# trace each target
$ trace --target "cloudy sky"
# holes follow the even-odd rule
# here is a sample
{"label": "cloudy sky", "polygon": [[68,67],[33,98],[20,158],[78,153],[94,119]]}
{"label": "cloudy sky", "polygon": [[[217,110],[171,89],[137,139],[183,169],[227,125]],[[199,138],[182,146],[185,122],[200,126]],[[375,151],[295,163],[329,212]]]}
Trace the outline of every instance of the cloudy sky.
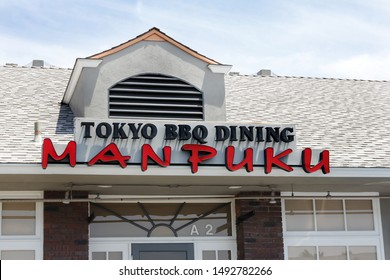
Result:
{"label": "cloudy sky", "polygon": [[72,67],[76,58],[89,56],[124,42],[156,26],[171,37],[205,55],[222,63],[234,65],[232,70],[244,74],[253,74],[262,69],[270,69],[278,75],[390,80],[390,1],[386,0],[260,0],[256,1],[210,0],[59,0],[0,0],[0,65],[7,63],[29,64],[33,59],[42,59],[53,65],[60,67]]}

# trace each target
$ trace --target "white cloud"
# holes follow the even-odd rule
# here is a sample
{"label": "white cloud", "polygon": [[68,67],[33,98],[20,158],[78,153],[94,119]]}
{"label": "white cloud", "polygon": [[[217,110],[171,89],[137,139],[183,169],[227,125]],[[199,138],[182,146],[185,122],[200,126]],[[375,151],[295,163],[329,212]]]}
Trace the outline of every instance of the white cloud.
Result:
{"label": "white cloud", "polygon": [[57,66],[72,67],[76,57],[84,57],[105,50],[132,38],[154,26],[158,27],[172,37],[205,55],[224,63],[233,64],[233,70],[248,74],[254,73],[263,68],[270,68],[273,72],[282,75],[377,79],[390,79],[389,67],[390,25],[390,8],[384,7],[388,0],[375,0],[368,2],[362,0],[326,1],[260,1],[256,2],[216,1],[153,1],[87,0],[82,2],[73,0],[51,1],[46,0],[26,1],[0,0],[0,7],[4,15],[0,20],[0,64],[7,62],[16,62],[23,65],[34,59],[44,59]]}

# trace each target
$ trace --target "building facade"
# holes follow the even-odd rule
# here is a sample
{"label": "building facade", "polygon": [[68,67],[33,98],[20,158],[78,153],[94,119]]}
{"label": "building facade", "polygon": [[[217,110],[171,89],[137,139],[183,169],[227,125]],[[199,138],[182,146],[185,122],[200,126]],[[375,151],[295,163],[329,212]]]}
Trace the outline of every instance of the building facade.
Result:
{"label": "building facade", "polygon": [[0,156],[0,259],[88,259],[92,260],[143,259],[197,259],[214,260],[247,259],[289,260],[300,259],[390,259],[390,132],[390,83],[386,81],[373,81],[274,76],[270,71],[262,70],[254,76],[229,72],[231,67],[200,54],[170,37],[155,27],[139,36],[113,48],[83,59],[77,59],[73,69],[48,68],[39,66],[25,67],[6,65],[0,68],[1,123]]}

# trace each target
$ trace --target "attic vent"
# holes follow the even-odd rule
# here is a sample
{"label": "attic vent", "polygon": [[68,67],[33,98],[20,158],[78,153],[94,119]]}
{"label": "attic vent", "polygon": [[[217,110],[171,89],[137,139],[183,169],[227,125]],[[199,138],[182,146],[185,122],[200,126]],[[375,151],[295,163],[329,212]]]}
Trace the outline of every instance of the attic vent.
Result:
{"label": "attic vent", "polygon": [[177,78],[159,74],[141,74],[127,79],[116,84],[109,90],[109,116],[115,118],[144,118],[167,119],[180,119],[203,120],[203,96],[201,92],[191,85]]}

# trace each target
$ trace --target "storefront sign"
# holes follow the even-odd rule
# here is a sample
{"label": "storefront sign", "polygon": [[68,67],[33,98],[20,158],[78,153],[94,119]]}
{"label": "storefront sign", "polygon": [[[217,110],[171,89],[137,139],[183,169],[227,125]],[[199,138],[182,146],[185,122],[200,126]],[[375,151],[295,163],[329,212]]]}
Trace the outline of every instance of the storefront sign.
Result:
{"label": "storefront sign", "polygon": [[46,168],[50,159],[58,162],[68,157],[71,166],[81,163],[92,165],[99,163],[115,163],[124,168],[132,164],[140,165],[142,171],[146,171],[151,163],[164,167],[172,165],[190,165],[192,173],[198,172],[199,166],[225,166],[228,170],[233,171],[244,168],[251,173],[255,166],[263,166],[266,173],[270,173],[274,166],[289,172],[296,166],[301,166],[305,171],[310,173],[321,169],[323,173],[329,173],[329,152],[309,149],[297,150],[296,145],[295,127],[291,125],[273,125],[218,123],[202,122],[201,124],[193,122],[132,122],[128,120],[91,120],[78,117],[75,121],[75,141],[70,142],[60,154],[54,147],[50,139],[45,139],[43,145],[42,167]]}

